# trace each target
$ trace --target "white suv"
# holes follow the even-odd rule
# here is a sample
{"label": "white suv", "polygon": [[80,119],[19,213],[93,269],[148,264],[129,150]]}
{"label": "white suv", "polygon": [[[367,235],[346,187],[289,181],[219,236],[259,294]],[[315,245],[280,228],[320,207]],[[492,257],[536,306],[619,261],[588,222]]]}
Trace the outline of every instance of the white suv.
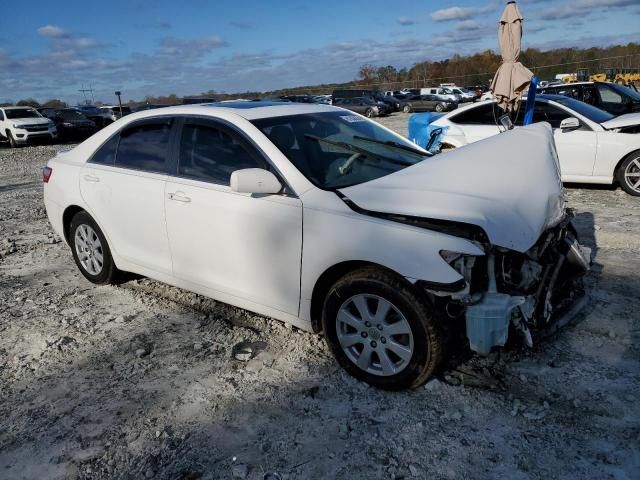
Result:
{"label": "white suv", "polygon": [[0,110],[0,140],[8,141],[11,147],[32,143],[45,140],[51,141],[57,138],[57,131],[54,123],[50,120],[44,117],[36,110],[30,107],[2,107]]}

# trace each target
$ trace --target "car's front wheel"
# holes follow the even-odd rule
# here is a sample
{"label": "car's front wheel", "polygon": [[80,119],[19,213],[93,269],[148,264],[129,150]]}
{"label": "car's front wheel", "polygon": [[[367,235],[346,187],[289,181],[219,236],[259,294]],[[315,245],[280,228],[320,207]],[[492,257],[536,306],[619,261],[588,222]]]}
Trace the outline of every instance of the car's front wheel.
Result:
{"label": "car's front wheel", "polygon": [[411,106],[408,104],[403,106],[403,112],[406,113],[410,113],[411,111]]}
{"label": "car's front wheel", "polygon": [[620,165],[616,173],[617,179],[622,188],[628,193],[635,196],[640,196],[640,151],[636,151],[629,155]]}
{"label": "car's front wheel", "polygon": [[370,108],[365,111],[365,116],[368,118],[372,118],[374,115],[373,109],[370,109]]}
{"label": "car's front wheel", "polygon": [[438,112],[442,112],[444,110],[444,106],[441,104],[437,104],[435,107],[435,111]]}
{"label": "car's front wheel", "polygon": [[7,135],[10,147],[13,148],[17,148],[18,146],[18,145],[11,131],[7,131]]}
{"label": "car's front wheel", "polygon": [[85,278],[91,282],[97,284],[109,284],[115,282],[118,272],[112,257],[105,237],[95,221],[87,212],[81,211],[76,214],[72,219],[69,231],[69,238],[73,256],[76,264]]}
{"label": "car's front wheel", "polygon": [[324,302],[322,321],[326,341],[340,365],[351,375],[376,387],[389,390],[398,390],[420,386],[437,368],[441,359],[443,347],[443,335],[430,306],[411,286],[391,272],[376,268],[364,268],[343,277],[333,285]]}

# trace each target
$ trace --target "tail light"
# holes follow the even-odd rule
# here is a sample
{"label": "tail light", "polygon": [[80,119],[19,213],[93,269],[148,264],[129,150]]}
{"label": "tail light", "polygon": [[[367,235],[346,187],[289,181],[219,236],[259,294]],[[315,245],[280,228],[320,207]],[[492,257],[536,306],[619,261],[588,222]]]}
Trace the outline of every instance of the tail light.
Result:
{"label": "tail light", "polygon": [[46,166],[42,169],[42,173],[43,183],[48,183],[53,171],[51,167]]}

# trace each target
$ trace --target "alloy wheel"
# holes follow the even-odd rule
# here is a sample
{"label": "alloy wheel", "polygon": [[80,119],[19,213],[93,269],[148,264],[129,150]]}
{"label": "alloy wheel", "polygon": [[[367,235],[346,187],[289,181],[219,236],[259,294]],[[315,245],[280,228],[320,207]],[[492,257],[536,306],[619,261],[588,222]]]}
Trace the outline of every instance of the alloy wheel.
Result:
{"label": "alloy wheel", "polygon": [[345,301],[338,311],[336,319],[336,331],[339,344],[348,358],[363,371],[378,376],[388,376],[397,374],[406,368],[414,354],[414,340],[410,324],[400,310],[387,300],[376,295],[358,294]]}
{"label": "alloy wheel", "polygon": [[624,181],[626,182],[630,189],[640,193],[640,157],[639,157],[629,162],[624,171]]}
{"label": "alloy wheel", "polygon": [[91,275],[99,275],[102,270],[104,262],[104,251],[99,237],[92,227],[86,224],[82,224],[77,227],[74,238],[74,244],[79,261],[83,268]]}

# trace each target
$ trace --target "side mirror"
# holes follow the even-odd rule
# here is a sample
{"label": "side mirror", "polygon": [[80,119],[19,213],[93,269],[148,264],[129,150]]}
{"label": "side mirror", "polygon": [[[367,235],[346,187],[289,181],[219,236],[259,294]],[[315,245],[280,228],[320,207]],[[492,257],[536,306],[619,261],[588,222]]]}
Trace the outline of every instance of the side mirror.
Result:
{"label": "side mirror", "polygon": [[232,172],[230,180],[230,186],[233,191],[243,193],[270,194],[277,194],[281,192],[283,187],[275,175],[267,170],[259,168],[247,168]]}
{"label": "side mirror", "polygon": [[570,118],[563,119],[560,124],[560,129],[564,131],[570,131],[578,129],[581,125],[579,120],[577,118],[573,117],[568,117]]}

